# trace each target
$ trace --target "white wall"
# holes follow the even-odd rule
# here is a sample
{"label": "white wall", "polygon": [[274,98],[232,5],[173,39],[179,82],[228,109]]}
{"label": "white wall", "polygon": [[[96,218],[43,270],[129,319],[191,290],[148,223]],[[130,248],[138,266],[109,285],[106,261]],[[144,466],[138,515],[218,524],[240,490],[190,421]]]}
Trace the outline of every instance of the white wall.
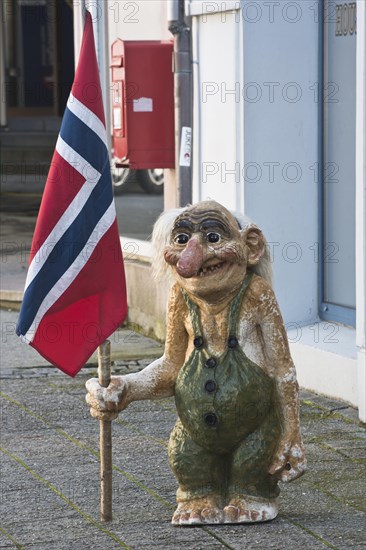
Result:
{"label": "white wall", "polygon": [[240,181],[239,166],[243,160],[244,146],[243,142],[244,132],[243,118],[244,102],[240,95],[240,84],[243,80],[243,50],[242,25],[236,18],[237,11],[192,17],[192,24],[194,91],[193,155],[193,202],[210,198],[217,200],[229,208],[243,210],[243,201],[244,189]]}
{"label": "white wall", "polygon": [[[319,242],[318,227],[318,200],[319,186],[313,169],[318,161],[319,104],[315,98],[319,76],[319,46],[318,39],[319,27],[313,10],[314,2],[253,2],[262,10],[248,9],[243,13],[244,25],[245,128],[245,164],[247,180],[245,184],[245,206],[247,214],[261,226],[272,245],[274,256],[275,289],[286,322],[307,323],[317,318],[318,302],[318,265],[315,261],[314,243]],[[269,8],[269,4],[273,4],[273,12]]]}
{"label": "white wall", "polygon": [[[317,84],[319,77],[319,26],[314,8],[315,2],[306,0],[301,2],[241,2],[241,10],[223,11],[226,2],[196,3],[202,14],[193,17],[194,77],[194,200],[200,200],[210,197],[220,201],[227,207],[242,210],[263,228],[271,247],[274,258],[275,288],[286,323],[308,324],[317,318],[318,304],[318,283],[317,244],[319,240],[318,229],[318,185],[314,170],[318,161],[319,104],[316,100]],[[214,5],[219,12],[209,14]]]}
{"label": "white wall", "polygon": [[124,40],[161,40],[172,39],[172,35],[168,32],[167,25],[166,12],[167,4],[166,0],[108,0],[109,26],[109,33],[110,45],[115,39],[120,38]]}
{"label": "white wall", "polygon": [[364,0],[358,0],[357,41],[357,72],[356,95],[356,319],[357,335],[356,339],[358,354],[359,416],[362,421],[366,423],[366,8]]}

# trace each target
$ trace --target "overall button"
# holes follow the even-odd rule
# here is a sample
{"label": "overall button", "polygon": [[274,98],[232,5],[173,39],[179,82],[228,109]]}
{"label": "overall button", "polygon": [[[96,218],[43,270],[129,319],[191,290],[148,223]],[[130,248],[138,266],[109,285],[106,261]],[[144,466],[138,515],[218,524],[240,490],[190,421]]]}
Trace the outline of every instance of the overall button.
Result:
{"label": "overall button", "polygon": [[203,345],[203,338],[200,336],[196,336],[193,341],[194,345],[197,349],[201,348]]}
{"label": "overall button", "polygon": [[215,367],[217,363],[215,358],[212,357],[208,359],[207,360],[205,363],[205,367],[208,368],[213,368]]}
{"label": "overall button", "polygon": [[207,382],[206,380],[205,387],[204,385],[206,391],[209,393],[211,393],[215,391],[217,387],[217,385],[215,381],[213,380],[208,380]]}
{"label": "overall button", "polygon": [[228,346],[230,349],[234,349],[238,344],[238,340],[237,340],[236,336],[230,336],[228,339]]}
{"label": "overall button", "polygon": [[218,421],[217,417],[215,413],[209,412],[204,415],[204,420],[207,426],[212,427],[216,426],[218,422]]}

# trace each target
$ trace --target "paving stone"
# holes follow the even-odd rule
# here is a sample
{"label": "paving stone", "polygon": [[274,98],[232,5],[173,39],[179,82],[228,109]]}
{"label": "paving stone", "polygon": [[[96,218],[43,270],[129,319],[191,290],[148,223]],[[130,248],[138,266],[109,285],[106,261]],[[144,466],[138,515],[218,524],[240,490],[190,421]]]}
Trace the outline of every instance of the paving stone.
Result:
{"label": "paving stone", "polygon": [[[2,379],[1,386],[0,416],[2,423],[1,447],[9,452],[2,452],[0,493],[1,523],[0,540],[0,548],[15,548],[9,536],[26,549],[130,548],[134,550],[167,549],[275,549],[332,548],[343,550],[365,548],[366,541],[362,526],[366,516],[362,509],[365,500],[363,463],[365,432],[353,411],[334,403],[309,392],[302,392],[302,422],[309,466],[308,474],[296,482],[282,486],[279,518],[268,524],[210,526],[202,528],[175,528],[169,523],[175,506],[176,481],[168,465],[166,445],[176,418],[174,399],[134,403],[113,422],[113,496],[114,520],[105,525],[99,522],[99,423],[90,417],[85,401],[85,381],[95,374],[95,368],[88,368],[74,379],[54,374],[44,376],[41,369],[34,367],[32,377]],[[150,360],[126,361],[114,367],[122,369],[142,369]]]}

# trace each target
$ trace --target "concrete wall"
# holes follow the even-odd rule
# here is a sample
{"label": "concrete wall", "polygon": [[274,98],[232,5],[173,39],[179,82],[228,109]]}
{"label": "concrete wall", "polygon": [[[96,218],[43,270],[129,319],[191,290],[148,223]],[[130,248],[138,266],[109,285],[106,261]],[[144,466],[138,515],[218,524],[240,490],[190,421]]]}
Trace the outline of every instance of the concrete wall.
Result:
{"label": "concrete wall", "polygon": [[144,334],[157,339],[161,341],[165,341],[166,327],[166,316],[167,304],[170,288],[169,282],[165,280],[157,281],[153,279],[151,270],[152,246],[149,242],[123,237],[121,237],[121,245],[124,257],[127,291],[128,315],[127,321],[138,330]]}

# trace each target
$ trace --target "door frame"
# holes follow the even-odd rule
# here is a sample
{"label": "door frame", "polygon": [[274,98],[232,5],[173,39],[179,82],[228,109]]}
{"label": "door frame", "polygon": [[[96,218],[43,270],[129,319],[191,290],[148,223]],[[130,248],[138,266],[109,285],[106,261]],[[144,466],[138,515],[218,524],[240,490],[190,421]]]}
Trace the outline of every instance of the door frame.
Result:
{"label": "door frame", "polygon": [[320,168],[319,205],[319,258],[320,262],[319,275],[319,315],[322,320],[337,322],[354,327],[356,323],[356,309],[339,305],[325,301],[325,280],[324,267],[326,254],[325,229],[325,172],[324,168],[325,150],[325,126],[326,122],[325,117],[325,98],[326,92],[325,88],[326,78],[326,62],[325,58],[327,33],[325,28],[326,14],[326,6],[328,2],[324,1],[320,11],[319,24],[319,87],[322,92],[320,95],[319,108],[320,131],[319,142],[319,164]]}

